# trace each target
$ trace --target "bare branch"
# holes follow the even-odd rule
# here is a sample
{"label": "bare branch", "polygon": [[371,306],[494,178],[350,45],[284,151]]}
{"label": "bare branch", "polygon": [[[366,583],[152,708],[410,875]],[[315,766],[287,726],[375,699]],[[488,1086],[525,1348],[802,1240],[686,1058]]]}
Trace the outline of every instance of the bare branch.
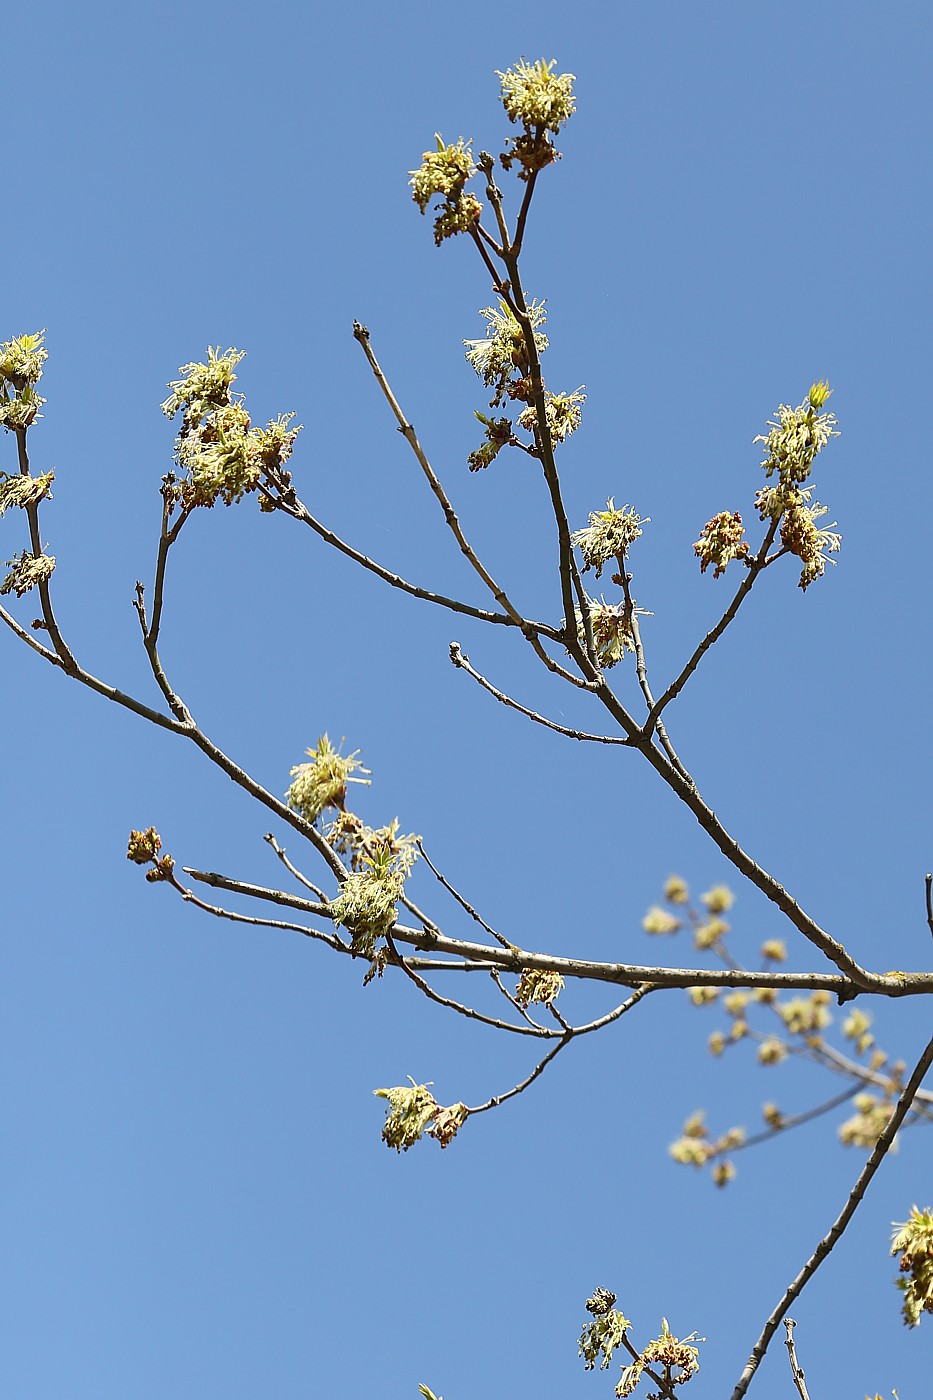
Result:
{"label": "bare branch", "polygon": [[567,737],[577,740],[611,745],[632,747],[634,741],[629,738],[599,735],[576,730],[553,721],[524,706],[496,688],[483,676],[472,667],[467,656],[461,651],[459,643],[453,641],[450,645],[450,658],[454,666],[465,671],[498,701],[524,715],[532,721]]}
{"label": "bare branch", "polygon": [[786,1318],[784,1322],[786,1333],[785,1345],[787,1347],[792,1376],[801,1400],[810,1400],[805,1382],[804,1373],[798,1362],[794,1341],[793,1333],[796,1323],[791,1318]]}
{"label": "bare branch", "polygon": [[792,1304],[829,1254],[847,1227],[879,1166],[886,1156],[922,1082],[933,1061],[933,1038],[924,1050],[887,1123],[854,1185],[844,1206],[828,1232],[820,1241],[800,1272],[787,1289],[768,1319],[732,1394],[731,1400],[742,1400],[775,1332]]}

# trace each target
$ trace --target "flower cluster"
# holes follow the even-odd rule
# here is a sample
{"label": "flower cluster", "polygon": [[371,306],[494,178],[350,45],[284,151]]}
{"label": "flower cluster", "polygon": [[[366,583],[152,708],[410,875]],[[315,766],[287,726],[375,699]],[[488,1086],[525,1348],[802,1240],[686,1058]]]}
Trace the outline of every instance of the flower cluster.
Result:
{"label": "flower cluster", "polygon": [[[633,616],[651,616],[648,611],[639,607],[629,607],[628,603],[610,604],[603,599],[598,600],[587,598],[597,659],[602,668],[609,669],[614,666],[629,652],[635,652]],[[582,617],[578,609],[576,614],[579,636],[582,643],[584,636]]]}
{"label": "flower cluster", "polygon": [[253,428],[241,396],[232,396],[231,387],[236,378],[235,369],[245,353],[231,347],[222,354],[219,347],[209,347],[207,363],[193,362],[180,368],[181,379],[169,383],[170,394],[160,407],[169,419],[182,412],[182,426],[175,444],[176,461],[186,477],[179,487],[179,497],[186,507],[213,506],[219,498],[228,506],[257,489],[265,473],[279,471],[290,456],[300,428],[290,426],[294,414],[282,415],[270,421],[265,428]]}
{"label": "flower cluster", "polygon": [[423,215],[433,197],[440,196],[443,200],[434,227],[435,242],[438,247],[444,239],[469,230],[480,217],[481,203],[471,194],[466,194],[463,188],[477,170],[468,145],[461,137],[456,144],[446,144],[440,135],[436,134],[436,150],[423,152],[421,167],[410,172],[414,199]]}
{"label": "flower cluster", "polygon": [[306,751],[312,761],[292,768],[289,773],[293,781],[286,794],[286,803],[309,823],[314,823],[326,808],[342,809],[345,802],[348,783],[353,782],[369,786],[369,779],[351,776],[357,771],[369,773],[358,761],[359,750],[344,757],[332,744],[325,733],[319,740],[315,748]]}
{"label": "flower cluster", "polygon": [[160,835],[153,826],[144,831],[132,829],[128,842],[127,859],[139,865],[151,864],[152,868],[146,874],[147,881],[154,883],[170,879],[174,868],[174,859],[168,854],[158,857],[162,844]]}
{"label": "flower cluster", "polygon": [[36,555],[24,551],[6,562],[10,569],[0,585],[0,595],[7,595],[13,592],[19,597],[48,580],[55,568],[56,561],[54,556],[49,556],[41,553]]}
{"label": "flower cluster", "polygon": [[564,980],[558,972],[525,969],[522,973],[515,992],[515,1000],[526,1010],[531,1003],[550,1005],[564,987]]}
{"label": "flower cluster", "polygon": [[[586,397],[581,388],[570,393],[556,394],[546,390],[544,396],[546,421],[552,443],[562,442],[576,431],[582,419],[582,407]],[[528,405],[521,413],[518,420],[520,426],[529,432],[536,432],[538,424],[535,405]]]}
{"label": "flower cluster", "polygon": [[742,559],[748,566],[749,544],[744,538],[744,527],[740,513],[721,512],[712,518],[706,525],[694,545],[694,550],[700,560],[701,573],[705,573],[710,564],[714,565],[714,578],[720,577],[733,559]]}
{"label": "flower cluster", "polygon": [[529,63],[523,58],[513,68],[497,73],[501,86],[501,99],[510,121],[523,126],[523,134],[506,142],[510,148],[500,158],[505,169],[510,169],[514,161],[519,165],[519,178],[525,180],[559,157],[548,137],[548,133],[556,134],[574,112],[575,104],[572,88],[574,74],[554,74],[556,60]]}
{"label": "flower cluster", "polygon": [[626,1333],[632,1324],[622,1313],[615,1309],[616,1295],[603,1288],[597,1288],[585,1305],[593,1320],[585,1324],[579,1340],[579,1355],[583,1357],[586,1370],[593,1370],[598,1360],[601,1371],[609,1368],[615,1350],[622,1345]]}
{"label": "flower cluster", "polygon": [[724,1155],[742,1147],[745,1141],[745,1131],[738,1127],[731,1128],[718,1139],[712,1139],[706,1125],[703,1113],[698,1111],[687,1120],[682,1131],[682,1136],[669,1146],[669,1153],[673,1160],[681,1164],[702,1167],[715,1158],[712,1174],[715,1185],[722,1187],[735,1177],[735,1167]]}
{"label": "flower cluster", "polygon": [[588,526],[573,533],[571,542],[580,548],[584,561],[584,572],[594,567],[598,578],[601,574],[602,568],[611,559],[620,559],[643,532],[641,526],[649,522],[649,518],[642,519],[633,508],[627,505],[618,510],[614,506],[614,501],[610,497],[605,511],[591,512]]}
{"label": "flower cluster", "polygon": [[[486,307],[478,313],[486,319],[486,334],[483,338],[464,341],[468,361],[487,387],[496,390],[490,406],[498,406],[507,397],[528,403],[532,400],[528,376],[531,363],[523,329],[507,302],[500,299],[497,307]],[[538,329],[546,319],[545,304],[532,300],[527,311],[537,354],[541,354],[548,346],[547,336]]]}
{"label": "flower cluster", "polygon": [[616,1395],[621,1400],[633,1392],[646,1366],[659,1366],[671,1386],[686,1383],[699,1371],[698,1349],[689,1343],[697,1334],[683,1341],[672,1335],[666,1319],[662,1318],[661,1335],[645,1347],[637,1360],[623,1370],[623,1377],[616,1389]]}
{"label": "flower cluster", "polygon": [[5,473],[0,473],[0,517],[8,508],[15,507],[23,508],[36,504],[45,498],[51,496],[50,486],[54,478],[54,472],[50,471],[37,477],[26,474],[9,475]]}
{"label": "flower cluster", "polygon": [[476,410],[475,416],[485,427],[484,440],[480,447],[470,454],[468,458],[469,470],[476,471],[488,467],[498,454],[509,442],[512,436],[512,422],[507,418],[490,419]]}
{"label": "flower cluster", "polygon": [[[852,1101],[857,1112],[839,1127],[839,1137],[844,1145],[870,1149],[874,1147],[880,1135],[890,1120],[894,1107],[892,1100],[867,1093],[859,1093]],[[895,1150],[896,1138],[891,1149]]]}
{"label": "flower cluster", "polygon": [[449,1145],[468,1115],[467,1106],[459,1102],[447,1107],[440,1106],[427,1086],[417,1084],[410,1078],[410,1087],[400,1086],[374,1090],[375,1096],[388,1100],[389,1106],[381,1137],[388,1146],[399,1152],[406,1151],[427,1133],[438,1141],[442,1149]]}
{"label": "flower cluster", "polygon": [[25,334],[0,344],[0,424],[9,431],[23,430],[33,422],[45,400],[36,393],[35,387],[42,374],[42,367],[47,357],[44,341],[45,331],[32,334]]}
{"label": "flower cluster", "polygon": [[828,513],[828,509],[817,501],[810,504],[812,492],[808,487],[798,491],[798,498],[787,509],[781,521],[780,533],[782,543],[787,550],[800,559],[803,565],[798,585],[804,592],[811,583],[824,574],[826,562],[836,563],[828,557],[840,550],[842,537],[831,528],[819,528],[815,522]]}
{"label": "flower cluster", "polygon": [[769,433],[755,437],[754,441],[764,443],[766,450],[761,464],[768,479],[777,472],[782,487],[800,486],[808,479],[816,456],[833,436],[838,436],[837,421],[833,413],[820,413],[831,392],[827,382],[823,381],[812,385],[807,399],[795,408],[783,404],[779,405],[775,418],[768,421]]}
{"label": "flower cluster", "polygon": [[356,868],[343,882],[340,893],[330,907],[335,926],[345,926],[351,933],[350,947],[353,955],[367,958],[371,965],[366,981],[383,972],[387,951],[383,943],[396,921],[396,906],[404,891],[404,883],[417,857],[417,838],[414,834],[399,836],[397,819],[387,826],[376,830],[360,825],[355,839],[354,864]]}
{"label": "flower cluster", "polygon": [[897,1285],[904,1295],[902,1307],[904,1320],[907,1325],[913,1327],[918,1325],[923,1312],[933,1313],[933,1210],[922,1211],[913,1206],[908,1221],[895,1226],[891,1249],[892,1255],[900,1255],[899,1266],[903,1277],[897,1279]]}

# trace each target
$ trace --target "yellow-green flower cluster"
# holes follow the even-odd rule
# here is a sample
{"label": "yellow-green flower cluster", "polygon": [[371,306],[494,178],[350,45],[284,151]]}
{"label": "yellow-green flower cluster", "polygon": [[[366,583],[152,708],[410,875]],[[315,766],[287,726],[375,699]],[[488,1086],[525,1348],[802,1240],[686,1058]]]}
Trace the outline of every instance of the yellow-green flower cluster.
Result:
{"label": "yellow-green flower cluster", "polygon": [[[545,412],[548,429],[552,443],[562,442],[579,428],[582,417],[582,407],[586,397],[581,388],[570,393],[562,394],[555,394],[545,390]],[[536,432],[538,426],[536,410],[533,404],[527,406],[520,415],[518,420],[521,427],[530,432]]]}
{"label": "yellow-green flower cluster", "polygon": [[732,559],[740,559],[748,565],[749,546],[744,537],[744,527],[740,513],[721,512],[712,518],[706,525],[694,545],[694,549],[700,561],[701,573],[705,573],[710,564],[714,565],[714,579],[722,576]]}
{"label": "yellow-green flower cluster", "polygon": [[6,562],[10,569],[0,585],[0,595],[7,595],[15,591],[16,597],[21,597],[34,588],[46,582],[54,570],[56,562],[55,557],[42,554],[34,555],[25,551]]}
{"label": "yellow-green flower cluster", "polygon": [[575,74],[555,74],[556,60],[528,63],[523,57],[513,68],[497,73],[501,84],[501,100],[511,122],[523,124],[527,128],[540,127],[555,134],[574,112],[575,104],[572,88]]}
{"label": "yellow-green flower cluster", "polygon": [[788,507],[781,521],[780,534],[782,543],[787,550],[801,560],[803,566],[798,585],[804,592],[811,583],[824,574],[826,562],[836,563],[828,557],[840,550],[842,536],[831,528],[819,528],[815,522],[828,513],[828,508],[816,501],[810,504],[812,492],[808,487],[799,491],[799,499]]}
{"label": "yellow-green flower cluster", "polygon": [[468,458],[469,470],[476,471],[488,467],[498,454],[509,442],[512,436],[512,422],[507,418],[490,419],[478,411],[474,415],[485,427],[484,441],[479,448],[470,454]]}
{"label": "yellow-green flower cluster", "polygon": [[522,973],[515,992],[515,1000],[526,1010],[531,1003],[548,1005],[552,1003],[564,987],[564,980],[558,972],[526,969]]}
{"label": "yellow-green flower cluster", "polygon": [[424,152],[421,167],[410,172],[414,199],[423,215],[432,197],[441,196],[443,201],[433,228],[437,247],[446,238],[469,230],[479,218],[482,206],[473,195],[464,193],[465,184],[474,175],[476,167],[467,143],[461,137],[456,144],[446,144],[440,135],[436,133],[436,150]]}
{"label": "yellow-green flower cluster", "polygon": [[359,749],[344,757],[332,744],[326,733],[319,738],[316,748],[306,750],[311,762],[298,765],[289,771],[293,781],[286,794],[286,803],[309,823],[314,823],[326,808],[343,809],[346,797],[347,787],[350,782],[370,786],[369,778],[353,777],[357,771],[367,773],[358,760]]}
{"label": "yellow-green flower cluster", "polygon": [[[630,608],[627,603],[609,604],[603,599],[598,600],[587,598],[598,663],[607,670],[613,667],[629,652],[635,652],[634,632],[632,623],[633,615],[651,616],[646,610],[638,607]],[[578,631],[582,643],[584,635],[582,617],[578,610],[577,615]]]}
{"label": "yellow-green flower cluster", "polygon": [[11,507],[23,508],[36,504],[45,498],[51,496],[50,486],[54,478],[54,472],[50,471],[34,478],[28,474],[8,475],[0,472],[0,517]]}
{"label": "yellow-green flower cluster", "polygon": [[396,906],[404,891],[404,883],[417,857],[417,836],[411,835],[399,836],[398,823],[395,819],[389,826],[374,830],[363,826],[360,832],[353,862],[359,867],[347,876],[336,899],[329,905],[335,926],[345,926],[350,932],[352,954],[367,958],[381,975],[385,952],[379,945],[392,929],[397,917]]}
{"label": "yellow-green flower cluster", "polygon": [[143,830],[132,830],[128,841],[127,858],[134,863],[141,865],[151,864],[152,868],[146,872],[146,880],[153,883],[171,879],[174,868],[174,858],[167,853],[158,857],[162,844],[160,835],[154,827]]}
{"label": "yellow-green flower cluster", "polygon": [[35,387],[42,374],[42,367],[48,355],[44,345],[44,331],[32,334],[25,334],[0,344],[0,424],[9,431],[25,429],[33,422],[45,400],[36,393]]}
{"label": "yellow-green flower cluster", "polygon": [[870,1032],[871,1015],[855,1007],[849,1014],[843,1024],[843,1034],[849,1039],[853,1041],[858,1054],[864,1054],[875,1044],[874,1037]]}
{"label": "yellow-green flower cluster", "polygon": [[[486,334],[483,338],[464,341],[468,361],[487,387],[493,387],[496,391],[490,405],[497,406],[507,397],[530,402],[530,386],[526,383],[530,362],[523,329],[507,303],[500,299],[497,307],[486,307],[478,313],[486,319]],[[538,356],[548,347],[547,336],[538,329],[546,320],[545,303],[532,300],[528,307],[528,316]]]}
{"label": "yellow-green flower cluster", "polygon": [[[616,1396],[621,1400],[632,1394],[646,1366],[662,1368],[663,1374],[670,1377],[670,1385],[679,1385],[688,1381],[699,1371],[698,1348],[689,1344],[689,1340],[681,1341],[671,1334],[666,1318],[662,1318],[662,1334],[642,1350],[638,1359],[623,1370],[623,1377],[616,1389]],[[723,1184],[730,1178],[726,1172],[725,1179],[717,1184]]]}
{"label": "yellow-green flower cluster", "polygon": [[838,1130],[839,1137],[844,1145],[870,1149],[874,1147],[881,1133],[889,1122],[894,1106],[890,1099],[878,1097],[869,1093],[859,1093],[852,1101],[857,1112],[840,1126]]}
{"label": "yellow-green flower cluster", "polygon": [[502,102],[510,121],[523,126],[523,134],[506,142],[509,149],[500,156],[503,167],[508,170],[515,161],[519,166],[519,178],[526,180],[559,157],[547,135],[555,134],[574,112],[575,104],[572,88],[574,74],[554,74],[556,60],[529,63],[523,58],[514,67],[496,74],[500,78]]}
{"label": "yellow-green flower cluster", "polygon": [[904,1320],[908,1326],[917,1327],[924,1312],[933,1314],[933,1212],[929,1209],[922,1211],[913,1205],[907,1222],[895,1226],[891,1249],[892,1255],[900,1255],[899,1266],[903,1276],[897,1280],[897,1285],[904,1295],[902,1307]]}
{"label": "yellow-green flower cluster", "polygon": [[681,921],[675,916],[660,906],[656,905],[650,908],[642,921],[642,927],[645,932],[651,935],[669,935],[678,932],[681,927]]}
{"label": "yellow-green flower cluster", "polygon": [[374,1090],[375,1096],[388,1100],[389,1107],[381,1136],[388,1146],[399,1152],[406,1151],[427,1133],[438,1141],[442,1149],[449,1145],[468,1115],[467,1107],[460,1102],[445,1108],[439,1105],[427,1086],[417,1084],[409,1077],[411,1085]]}
{"label": "yellow-green flower cluster", "polygon": [[702,1111],[697,1111],[685,1122],[681,1137],[669,1146],[669,1154],[673,1160],[681,1164],[702,1167],[712,1160],[717,1159],[712,1171],[714,1183],[719,1186],[724,1186],[735,1177],[735,1168],[725,1157],[726,1153],[736,1150],[744,1144],[746,1135],[743,1129],[736,1127],[730,1129],[715,1141],[710,1138]]}
{"label": "yellow-green flower cluster", "polygon": [[623,1345],[623,1340],[631,1325],[621,1312],[615,1309],[616,1295],[603,1288],[597,1288],[584,1306],[594,1319],[584,1325],[579,1341],[578,1355],[584,1358],[584,1370],[593,1370],[598,1362],[601,1370],[608,1369],[615,1349]]}
{"label": "yellow-green flower cluster", "polygon": [[571,543],[580,548],[584,561],[584,572],[594,567],[598,578],[604,566],[611,559],[621,558],[642,533],[642,525],[650,522],[648,518],[642,519],[633,508],[627,505],[618,510],[614,506],[614,501],[610,497],[605,511],[591,512],[588,526],[573,533]]}
{"label": "yellow-green flower cluster", "polygon": [[785,550],[799,558],[803,565],[798,586],[803,590],[825,573],[825,565],[840,548],[841,536],[830,527],[820,527],[815,523],[827,513],[827,508],[812,499],[812,486],[806,486],[816,456],[838,432],[835,415],[822,411],[831,392],[827,382],[813,384],[807,399],[795,408],[780,404],[775,418],[768,421],[769,432],[754,439],[767,447],[761,464],[768,479],[777,474],[778,484],[762,488],[756,495],[756,506],[761,519],[781,520],[781,541]]}
{"label": "yellow-green flower cluster", "polygon": [[219,347],[209,347],[207,363],[193,362],[180,368],[181,379],[169,383],[170,394],[160,407],[169,419],[182,412],[182,427],[175,444],[176,461],[187,478],[181,483],[180,496],[186,507],[212,507],[219,498],[228,506],[257,489],[264,473],[277,471],[289,459],[300,428],[289,426],[294,415],[280,415],[264,428],[253,428],[241,396],[233,397],[230,389],[236,378],[235,368],[245,353],[232,348],[221,354]]}
{"label": "yellow-green flower cluster", "polygon": [[789,1033],[809,1036],[816,1035],[830,1025],[832,1020],[828,1005],[831,998],[828,992],[820,990],[812,993],[808,998],[792,998],[775,1006]]}
{"label": "yellow-green flower cluster", "polygon": [[782,487],[800,486],[808,479],[816,456],[833,436],[838,436],[837,421],[833,413],[820,413],[831,392],[827,383],[823,381],[812,386],[807,399],[795,408],[783,404],[779,405],[775,418],[768,421],[769,433],[755,437],[754,441],[764,443],[766,450],[761,464],[769,478],[776,472]]}

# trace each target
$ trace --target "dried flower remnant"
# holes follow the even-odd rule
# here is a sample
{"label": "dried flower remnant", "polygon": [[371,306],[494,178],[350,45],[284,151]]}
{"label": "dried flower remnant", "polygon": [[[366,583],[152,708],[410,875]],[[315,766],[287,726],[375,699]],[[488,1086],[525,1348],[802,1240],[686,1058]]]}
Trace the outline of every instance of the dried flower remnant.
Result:
{"label": "dried flower remnant", "polygon": [[522,972],[515,993],[515,999],[519,1005],[526,1009],[532,1004],[550,1005],[564,988],[564,979],[559,973],[540,970],[527,969]]}
{"label": "dried flower remnant", "polygon": [[309,823],[314,823],[327,808],[342,809],[346,799],[347,787],[350,782],[370,786],[369,778],[352,776],[358,771],[365,774],[369,772],[358,761],[359,749],[345,756],[336,750],[326,734],[319,738],[316,748],[306,750],[311,762],[298,765],[289,771],[293,781],[286,794],[286,803]]}
{"label": "dried flower remnant", "polygon": [[445,1108],[440,1106],[426,1085],[417,1083],[409,1076],[410,1086],[397,1086],[373,1091],[375,1096],[388,1100],[389,1107],[381,1136],[386,1145],[398,1152],[407,1151],[427,1133],[435,1137],[442,1149],[447,1147],[468,1115],[467,1107],[460,1102]]}
{"label": "dried flower remnant", "polygon": [[904,1321],[909,1327],[917,1327],[924,1312],[933,1314],[933,1212],[929,1208],[923,1211],[913,1205],[907,1222],[895,1225],[891,1248],[892,1255],[900,1255],[899,1264],[902,1276],[896,1280],[897,1286],[904,1294],[902,1309]]}
{"label": "dried flower remnant", "polygon": [[710,564],[714,565],[714,579],[722,576],[732,559],[740,559],[749,566],[749,544],[744,538],[744,527],[740,513],[720,512],[707,523],[693,547],[700,561],[701,573],[705,573]]}
{"label": "dried flower remnant", "polygon": [[21,597],[34,588],[46,582],[54,571],[56,563],[55,557],[42,554],[34,555],[25,551],[6,562],[10,570],[0,585],[0,595],[7,595],[14,591],[17,597]]}
{"label": "dried flower remnant", "polygon": [[588,527],[573,532],[572,544],[580,548],[584,561],[584,572],[594,567],[598,578],[601,574],[602,568],[609,560],[621,558],[642,533],[641,526],[649,522],[649,518],[641,518],[633,508],[627,505],[617,510],[614,506],[614,501],[610,497],[606,510],[590,513]]}
{"label": "dried flower remnant", "polygon": [[[531,391],[525,380],[530,364],[524,330],[507,303],[501,299],[496,307],[485,307],[478,313],[486,319],[486,335],[482,338],[464,341],[466,357],[485,385],[496,390],[490,406],[498,406],[508,396],[530,402]],[[547,320],[544,303],[531,300],[527,312],[537,354],[543,353],[548,344],[547,336],[538,329]]]}

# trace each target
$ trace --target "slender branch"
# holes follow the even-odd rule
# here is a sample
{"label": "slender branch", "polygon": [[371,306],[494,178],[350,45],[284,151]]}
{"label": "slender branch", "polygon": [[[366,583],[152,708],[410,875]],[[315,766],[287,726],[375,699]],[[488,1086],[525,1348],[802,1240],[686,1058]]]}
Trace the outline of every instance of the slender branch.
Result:
{"label": "slender branch", "polygon": [[538,635],[538,630],[517,611],[504,591],[488,572],[467,540],[453,507],[423,450],[413,427],[402,411],[372,349],[368,328],[355,321],[353,334],[363,350],[384,395],[399,425],[399,430],[409,444],[441,507],[448,525],[464,555],[513,623],[520,628],[532,648],[546,667],[575,685],[585,688],[592,688],[591,684],[571,674],[552,659],[545,650]]}
{"label": "slender branch", "polygon": [[663,710],[671,700],[677,696],[698,666],[701,659],[723,633],[736,615],[742,603],[748,595],[757,577],[770,562],[767,555],[778,525],[778,518],[772,518],[759,551],[748,567],[746,574],[730,604],[718,622],[704,637],[678,676],[653,705],[644,725],[645,733],[650,734]]}
{"label": "slender branch", "polygon": [[267,832],[263,838],[270,846],[280,861],[298,882],[317,896],[320,901],[327,903],[327,898],[324,892],[314,884],[288,860],[285,849],[279,846],[273,834]]}
{"label": "slender branch", "polygon": [[707,1161],[770,1141],[788,1131],[822,1116],[849,1101],[858,1090],[859,1085],[852,1085],[823,1103],[800,1114],[783,1118],[780,1125],[745,1137],[742,1141],[728,1147],[716,1148],[707,1155]]}
{"label": "slender branch", "polygon": [[471,1007],[442,995],[434,990],[427,981],[411,968],[405,958],[398,951],[391,931],[386,936],[388,946],[393,956],[393,965],[398,966],[428,999],[469,1019],[491,1026],[496,1029],[507,1031],[517,1034],[534,1036],[538,1038],[555,1038],[559,1033],[553,1030],[530,1023],[526,1025],[519,1025],[486,1015]]}
{"label": "slender branch", "polygon": [[787,1348],[793,1381],[798,1391],[801,1400],[810,1400],[806,1385],[804,1372],[799,1364],[794,1343],[793,1330],[796,1325],[794,1320],[787,1317],[784,1321],[786,1336],[785,1344]]}
{"label": "slender branch", "polygon": [[286,921],[281,921],[251,916],[228,910],[200,899],[194,892],[181,884],[173,874],[164,878],[186,903],[190,903],[202,911],[231,922],[253,926],[258,926],[300,933],[305,936],[325,943],[336,951],[348,954],[352,954],[352,949],[335,935],[324,930]]}
{"label": "slender branch", "polygon": [[[331,546],[393,587],[412,596],[457,613],[472,617],[487,623],[526,628],[560,641],[558,630],[546,624],[519,619],[508,614],[489,611],[414,584],[379,564],[346,542],[313,516],[297,495],[294,499],[294,507],[286,512],[310,528]],[[282,509],[280,501],[275,501]]]}
{"label": "slender branch", "polygon": [[611,745],[632,747],[634,741],[629,738],[599,735],[573,729],[551,720],[526,707],[496,688],[482,675],[472,667],[467,656],[461,650],[458,642],[451,642],[450,647],[450,658],[454,666],[465,671],[479,684],[498,701],[524,715],[535,723],[572,739]]}
{"label": "slender branch", "polygon": [[[618,554],[617,561],[635,652],[637,678],[650,713],[654,707],[654,697],[648,680],[645,656],[636,607],[630,590],[631,576],[627,570],[625,554]],[[671,762],[686,780],[690,781],[690,776],[678,756],[662,722],[657,718],[654,727],[657,731],[658,737]],[[648,734],[652,732],[645,724],[645,729]]]}
{"label": "slender branch", "polygon": [[792,1304],[829,1254],[847,1227],[879,1166],[887,1154],[896,1134],[911,1106],[913,1099],[933,1061],[933,1038],[924,1050],[887,1123],[853,1187],[845,1204],[828,1232],[820,1241],[802,1269],[787,1289],[765,1324],[732,1395],[731,1400],[742,1400],[775,1332]]}
{"label": "slender branch", "polygon": [[933,873],[927,873],[925,877],[925,897],[927,921],[931,934],[933,934]]}
{"label": "slender branch", "polygon": [[567,1033],[560,1040],[543,1058],[526,1078],[511,1089],[499,1095],[494,1096],[481,1105],[469,1108],[468,1112],[471,1116],[497,1107],[503,1103],[521,1093],[537,1079],[548,1065],[566,1046],[572,1037],[572,1033]]}
{"label": "slender branch", "polygon": [[[43,624],[62,667],[71,675],[77,668],[77,664],[59,629],[53,608],[48,577],[39,580],[37,584],[41,607]],[[43,554],[39,518],[39,501],[31,501],[25,507],[33,556],[37,558]],[[14,431],[17,443],[19,471],[24,476],[30,475],[26,427],[16,427]]]}
{"label": "slender branch", "polygon": [[495,940],[503,947],[510,950],[514,948],[513,944],[489,925],[477,912],[474,908],[443,875],[432,862],[428,856],[420,839],[417,844],[420,855],[439,882],[473,920],[477,923]]}

